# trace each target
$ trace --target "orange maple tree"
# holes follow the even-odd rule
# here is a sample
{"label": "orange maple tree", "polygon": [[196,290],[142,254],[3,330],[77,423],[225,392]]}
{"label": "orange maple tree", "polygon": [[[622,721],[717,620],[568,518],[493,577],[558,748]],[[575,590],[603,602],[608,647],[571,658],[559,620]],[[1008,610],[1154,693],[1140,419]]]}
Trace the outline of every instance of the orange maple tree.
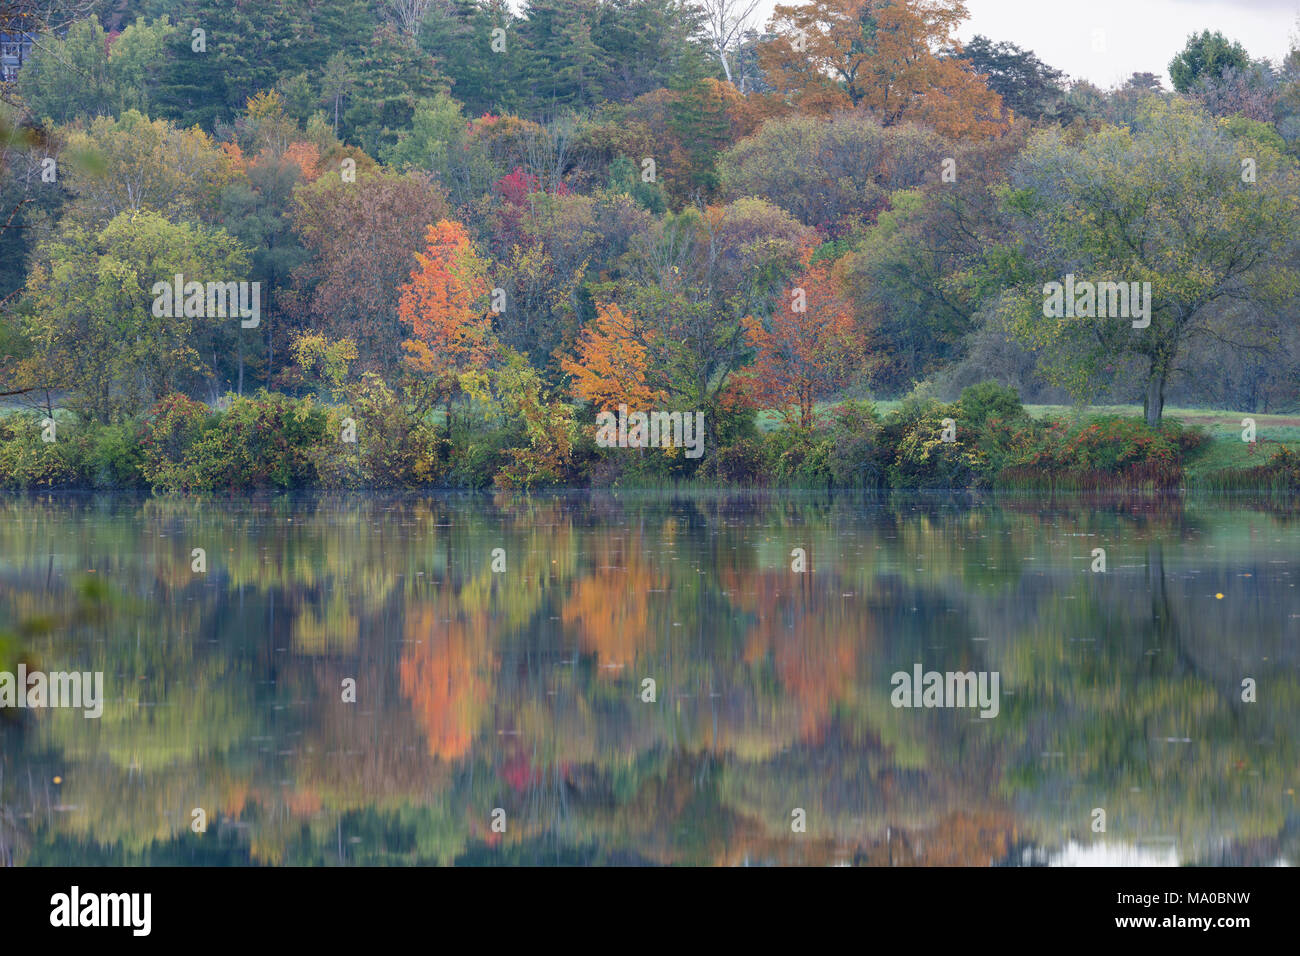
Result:
{"label": "orange maple tree", "polygon": [[664,392],[650,384],[649,332],[637,327],[635,322],[613,303],[598,303],[596,320],[582,332],[577,344],[576,356],[561,356],[561,368],[572,377],[571,390],[574,396],[605,410],[615,410],[619,404],[625,404],[632,410],[649,411],[668,399]]}
{"label": "orange maple tree", "polygon": [[857,108],[868,112],[887,127],[912,120],[930,125],[943,135],[955,137],[989,137],[1005,128],[999,96],[990,90],[965,60],[942,55],[947,52],[961,52],[955,30],[969,15],[963,0],[811,0],[800,5],[776,5],[769,29],[778,36],[759,50],[760,63],[780,102],[803,113],[828,114],[839,109]]}
{"label": "orange maple tree", "polygon": [[456,392],[456,378],[466,372],[484,367],[495,350],[490,321],[483,307],[483,299],[487,292],[486,263],[475,250],[465,226],[458,222],[442,220],[427,228],[425,253],[416,253],[417,266],[411,273],[410,282],[402,287],[399,305],[399,319],[414,334],[401,345],[409,353],[405,358],[412,369],[429,377],[445,399]]}
{"label": "orange maple tree", "polygon": [[832,273],[829,261],[808,266],[804,274],[797,278],[767,322],[751,316],[743,320],[748,340],[758,353],[747,380],[754,399],[762,406],[778,409],[789,421],[796,411],[799,426],[811,426],[815,400],[849,383],[861,365],[863,352],[848,305]]}

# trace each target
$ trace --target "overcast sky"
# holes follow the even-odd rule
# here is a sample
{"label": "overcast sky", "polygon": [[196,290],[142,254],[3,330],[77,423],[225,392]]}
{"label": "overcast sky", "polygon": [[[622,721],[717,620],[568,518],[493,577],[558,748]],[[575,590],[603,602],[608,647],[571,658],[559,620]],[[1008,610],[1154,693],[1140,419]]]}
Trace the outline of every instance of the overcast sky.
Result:
{"label": "overcast sky", "polygon": [[[1217,30],[1242,43],[1252,56],[1280,60],[1286,53],[1300,13],[1300,0],[965,0],[971,16],[960,32],[963,41],[978,33],[1029,49],[1051,66],[1106,88],[1123,81],[1135,72],[1155,72],[1167,81],[1167,64],[1184,45],[1189,34],[1206,29]],[[1105,53],[1093,52],[1093,34],[1097,30],[1104,31]],[[763,0],[763,23],[778,0]]]}
{"label": "overcast sky", "polygon": [[[1254,58],[1266,57],[1280,62],[1290,48],[1300,10],[1299,0],[1042,0],[966,0],[971,17],[959,34],[966,40],[979,32],[995,40],[1006,40],[1034,51],[1043,61],[1075,77],[1080,77],[1107,88],[1140,71],[1157,73],[1167,80],[1167,64],[1185,44],[1188,35],[1205,29],[1218,30],[1242,44]],[[1101,31],[1105,52],[1093,52],[1093,31]]]}

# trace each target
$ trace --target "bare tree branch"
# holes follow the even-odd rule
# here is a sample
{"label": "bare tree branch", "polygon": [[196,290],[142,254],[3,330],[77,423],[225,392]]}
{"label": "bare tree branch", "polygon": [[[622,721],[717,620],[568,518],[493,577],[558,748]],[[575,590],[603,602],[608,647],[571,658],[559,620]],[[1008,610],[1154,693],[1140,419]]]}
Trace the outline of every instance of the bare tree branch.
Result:
{"label": "bare tree branch", "polygon": [[755,11],[759,5],[759,0],[698,0],[697,4],[705,13],[705,23],[715,55],[719,58],[728,82],[734,82],[729,58],[729,54],[739,47],[742,38]]}
{"label": "bare tree branch", "polygon": [[418,38],[425,18],[429,10],[434,4],[435,0],[385,0],[382,4],[383,9],[388,18],[401,30],[413,38]]}

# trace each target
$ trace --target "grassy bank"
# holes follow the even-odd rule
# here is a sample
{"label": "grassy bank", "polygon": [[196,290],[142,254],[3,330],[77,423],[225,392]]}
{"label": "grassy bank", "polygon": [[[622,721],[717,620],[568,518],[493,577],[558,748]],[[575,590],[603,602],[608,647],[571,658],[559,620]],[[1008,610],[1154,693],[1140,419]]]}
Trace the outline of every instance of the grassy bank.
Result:
{"label": "grassy bank", "polygon": [[[1014,391],[988,383],[967,389],[958,401],[847,402],[820,405],[806,425],[742,407],[710,412],[704,455],[690,460],[681,450],[597,447],[593,410],[565,419],[538,405],[524,418],[466,404],[448,419],[440,409],[418,417],[387,389],[347,407],[267,392],[233,400],[219,411],[180,395],[170,396],[136,419],[101,425],[56,412],[55,441],[35,413],[12,411],[0,417],[0,487],[11,489],[92,488],[221,493],[260,489],[337,488],[745,487],[912,489],[982,489],[1018,492],[1238,491],[1293,492],[1300,489],[1300,416],[1237,413],[1227,410],[1170,408],[1159,428],[1145,426],[1139,407],[1022,406]],[[1243,418],[1255,420],[1255,442],[1243,441]]]}

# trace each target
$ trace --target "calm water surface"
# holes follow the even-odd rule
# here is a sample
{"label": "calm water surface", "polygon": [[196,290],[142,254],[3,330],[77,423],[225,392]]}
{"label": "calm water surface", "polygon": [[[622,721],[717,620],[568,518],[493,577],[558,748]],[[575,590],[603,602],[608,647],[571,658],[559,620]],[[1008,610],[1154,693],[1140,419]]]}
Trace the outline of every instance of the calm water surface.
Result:
{"label": "calm water surface", "polygon": [[[1299,860],[1300,524],[1295,509],[1212,499],[1104,502],[701,493],[598,493],[555,497],[313,497],[201,502],[127,497],[10,498],[0,503],[0,669],[103,671],[106,701],[98,721],[72,710],[0,711],[0,863],[49,864],[1074,864],[1274,864]],[[895,708],[891,675],[922,670],[998,673],[998,716],[967,707]],[[794,548],[806,551],[808,573],[791,572]],[[1093,573],[1094,548],[1105,548],[1107,572]],[[206,833],[191,830],[196,808],[207,818]]]}

